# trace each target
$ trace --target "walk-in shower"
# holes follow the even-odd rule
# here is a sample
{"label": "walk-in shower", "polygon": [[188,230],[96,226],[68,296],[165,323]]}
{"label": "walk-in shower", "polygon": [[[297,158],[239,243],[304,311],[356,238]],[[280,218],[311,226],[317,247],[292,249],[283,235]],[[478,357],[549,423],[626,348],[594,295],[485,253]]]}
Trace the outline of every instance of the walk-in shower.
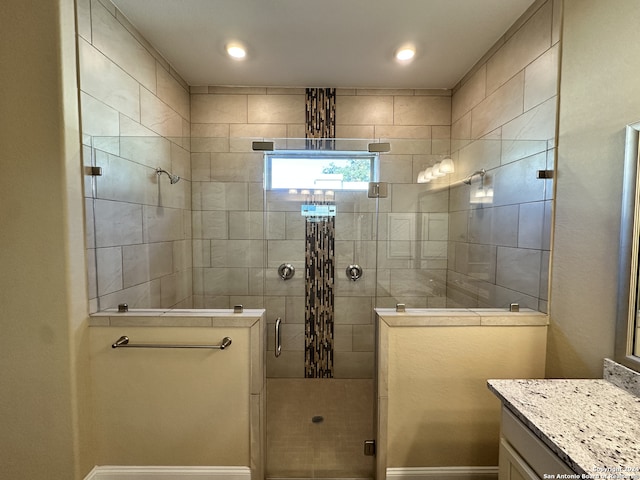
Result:
{"label": "walk-in shower", "polygon": [[[537,177],[538,170],[552,169],[553,154],[545,141],[492,139],[451,141],[436,151],[433,140],[405,139],[331,139],[319,150],[303,138],[191,138],[191,161],[165,159],[161,162],[145,153],[153,140],[144,137],[92,138],[86,143],[86,158],[103,169],[103,176],[88,178],[87,221],[92,311],[99,311],[127,302],[132,311],[138,308],[229,308],[241,304],[248,308],[265,308],[267,321],[267,475],[271,477],[337,477],[364,478],[373,476],[372,442],[376,437],[373,419],[376,365],[374,308],[404,304],[408,308],[507,308],[513,303],[545,312],[552,182]],[[415,182],[419,172],[450,156],[456,172],[423,184]],[[471,192],[478,187],[493,189],[490,201],[476,202]],[[171,189],[159,189],[152,175],[169,178]],[[390,144],[390,152],[377,152],[376,144]],[[256,139],[263,143],[259,152],[252,150]]]}

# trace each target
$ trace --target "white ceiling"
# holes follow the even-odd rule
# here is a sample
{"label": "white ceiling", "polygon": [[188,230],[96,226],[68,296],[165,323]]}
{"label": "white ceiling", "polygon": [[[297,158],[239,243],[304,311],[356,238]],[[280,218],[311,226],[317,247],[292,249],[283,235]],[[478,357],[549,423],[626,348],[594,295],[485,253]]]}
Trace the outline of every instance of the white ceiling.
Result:
{"label": "white ceiling", "polygon": [[[452,88],[533,2],[533,0],[111,0],[150,43],[163,55],[190,85],[278,86],[287,87],[433,88]],[[417,50],[415,59],[407,65],[400,65],[393,58],[394,51],[406,42],[414,44]],[[223,47],[231,41],[241,41],[247,48],[247,58],[238,62],[227,57]]]}

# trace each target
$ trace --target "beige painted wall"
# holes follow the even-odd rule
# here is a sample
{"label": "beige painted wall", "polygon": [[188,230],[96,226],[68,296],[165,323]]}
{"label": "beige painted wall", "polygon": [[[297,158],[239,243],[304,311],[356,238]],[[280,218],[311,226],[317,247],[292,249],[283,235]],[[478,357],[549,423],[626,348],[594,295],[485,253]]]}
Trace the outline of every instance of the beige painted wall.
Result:
{"label": "beige painted wall", "polygon": [[545,365],[546,326],[445,326],[440,327],[410,327],[384,328],[388,338],[388,402],[387,467],[490,466],[497,465],[500,412],[500,402],[486,387],[487,378],[543,378]]}
{"label": "beige painted wall", "polygon": [[2,174],[0,178],[0,294],[2,334],[0,338],[1,376],[0,402],[2,425],[0,432],[0,461],[2,478],[41,478],[65,480],[82,478],[93,464],[88,432],[86,368],[88,363],[85,340],[87,317],[80,149],[75,58],[74,2],[70,0],[39,2],[8,0],[0,4],[0,62],[2,66],[0,106],[0,154]]}
{"label": "beige painted wall", "polygon": [[552,269],[550,309],[551,323],[548,348],[547,375],[551,377],[602,377],[602,358],[613,356],[616,306],[616,285],[620,206],[625,125],[640,120],[640,64],[637,60],[640,53],[640,9],[636,0],[619,0],[614,3],[592,0],[565,0],[559,122],[556,206]]}
{"label": "beige painted wall", "polygon": [[[95,463],[101,465],[198,465],[250,466],[250,412],[251,336],[249,328],[156,327],[129,327],[125,329],[108,327],[91,327],[90,332],[94,425],[96,448]],[[234,342],[226,350],[148,349],[112,349],[111,344],[124,333],[135,343],[218,344],[223,337],[230,336]]]}

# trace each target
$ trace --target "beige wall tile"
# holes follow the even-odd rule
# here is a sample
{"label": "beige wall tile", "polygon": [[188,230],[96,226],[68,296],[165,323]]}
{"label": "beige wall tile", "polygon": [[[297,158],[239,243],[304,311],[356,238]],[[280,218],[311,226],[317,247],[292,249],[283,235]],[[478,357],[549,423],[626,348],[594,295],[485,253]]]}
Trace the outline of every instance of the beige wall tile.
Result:
{"label": "beige wall tile", "polygon": [[353,325],[353,351],[371,352],[375,351],[375,329],[373,325]]}
{"label": "beige wall tile", "polygon": [[87,41],[90,42],[91,40],[91,0],[78,0],[76,3],[76,15],[78,35],[79,35]]}
{"label": "beige wall tile", "polygon": [[402,96],[395,96],[393,104],[394,111],[393,120],[394,125],[451,125],[451,97],[429,96],[412,97]]}
{"label": "beige wall tile", "polygon": [[[233,211],[229,213],[229,239],[253,239],[257,240],[262,239],[264,235],[263,231],[264,221],[264,216],[262,212],[249,212]],[[273,217],[277,214],[270,214],[270,224],[276,219]],[[281,227],[284,227],[284,220],[282,217],[282,223]]]}
{"label": "beige wall tile", "polygon": [[232,240],[211,240],[211,267],[262,267],[264,261],[262,240],[243,240],[236,239]]}
{"label": "beige wall tile", "polygon": [[391,139],[391,154],[409,154],[418,155],[431,154],[433,142],[431,139],[422,140],[424,139],[399,139]]}
{"label": "beige wall tile", "polygon": [[298,273],[304,277],[303,272],[304,260],[305,256],[304,249],[305,248],[304,241],[300,240],[269,240],[267,243],[267,264],[269,267],[276,268],[285,263],[290,263],[301,270]]}
{"label": "beige wall tile", "polygon": [[374,127],[373,125],[336,125],[336,138],[354,138],[373,139],[375,138]]}
{"label": "beige wall tile", "polygon": [[543,226],[545,211],[545,202],[528,203],[521,204],[519,209],[518,230],[518,238],[517,247],[522,248],[543,249],[543,244],[542,237],[544,230]]}
{"label": "beige wall tile", "polygon": [[[548,100],[506,123],[502,126],[502,133],[503,139],[509,140],[513,139],[522,140],[546,140],[555,138],[555,117],[557,97],[553,97]],[[539,144],[531,144],[528,146],[539,149],[544,147],[541,141]]]}
{"label": "beige wall tile", "polygon": [[123,283],[124,288],[126,288],[155,279],[173,273],[173,250],[172,243],[168,242],[146,244],[126,246],[122,247]]}
{"label": "beige wall tile", "polygon": [[534,16],[513,35],[496,53],[487,63],[487,94],[492,93],[545,51],[551,47],[551,24],[552,2],[548,2],[539,9]]}
{"label": "beige wall tile", "polygon": [[171,147],[170,143],[167,139],[156,136],[154,137],[120,137],[120,156],[133,161],[153,168],[160,167],[167,170],[171,170]]}
{"label": "beige wall tile", "polygon": [[262,155],[257,153],[211,153],[211,180],[219,182],[258,182],[262,181],[263,171],[263,162]]}
{"label": "beige wall tile", "polygon": [[191,123],[191,136],[192,140],[195,138],[226,138],[230,136],[230,124],[213,124],[207,123],[203,124],[197,123]]}
{"label": "beige wall tile", "polygon": [[193,209],[212,210],[239,210],[244,211],[248,209],[248,185],[245,183],[233,183],[212,182],[208,183],[202,183],[200,186],[200,191],[193,196],[201,196],[194,203]]}
{"label": "beige wall tile", "polygon": [[471,112],[468,113],[452,123],[451,130],[452,150],[456,150],[463,145],[465,140],[471,139]]}
{"label": "beige wall tile", "polygon": [[192,270],[192,259],[193,255],[192,250],[192,243],[190,237],[184,240],[172,242],[173,258],[173,272]]}
{"label": "beige wall tile", "polygon": [[525,71],[524,107],[525,111],[544,102],[558,94],[558,84],[559,58],[558,54],[559,46],[556,45],[543,54],[528,66]]}
{"label": "beige wall tile", "polygon": [[198,137],[196,138],[191,138],[191,152],[197,152],[195,153],[206,152],[226,152],[230,151],[230,143],[229,138],[215,137]]}
{"label": "beige wall tile", "polygon": [[[368,325],[372,323],[372,299],[368,297],[354,297],[337,295],[335,298],[335,315],[334,320],[336,324],[349,325]],[[345,272],[338,272],[342,276]]]}
{"label": "beige wall tile", "polygon": [[360,379],[373,378],[374,364],[373,352],[336,352],[334,356],[334,378],[355,378]]}
{"label": "beige wall tile", "polygon": [[384,155],[380,157],[380,181],[395,183],[413,183],[415,180],[413,173],[413,157],[410,155]]}
{"label": "beige wall tile", "polygon": [[288,124],[286,131],[286,137],[292,139],[297,139],[305,137],[305,124]]}
{"label": "beige wall tile", "polygon": [[464,85],[452,96],[452,121],[455,122],[477,105],[486,97],[486,65],[483,65],[478,71],[474,73]]}
{"label": "beige wall tile", "polygon": [[[520,211],[517,204],[500,207],[495,207],[492,222],[491,236],[488,242],[493,245],[508,246],[514,247],[518,245],[518,234],[519,215]],[[541,228],[537,234],[541,235]]]}
{"label": "beige wall tile", "polygon": [[[182,179],[191,180],[191,166],[190,153],[180,146],[175,143],[171,142],[170,145],[171,169],[170,171],[174,174],[180,176]],[[189,203],[188,209],[191,208]]]}
{"label": "beige wall tile", "polygon": [[161,308],[160,293],[160,279],[154,281],[145,283],[125,289],[100,297],[100,309],[116,308],[119,303],[127,303],[130,309],[137,308]]}
{"label": "beige wall tile", "polygon": [[184,237],[183,220],[182,210],[173,208],[168,208],[152,206],[143,206],[144,226],[143,230],[145,243],[179,240]]}
{"label": "beige wall tile", "polygon": [[249,294],[248,269],[244,268],[204,268],[204,290],[209,295],[246,295]]}
{"label": "beige wall tile", "polygon": [[92,42],[94,46],[151,92],[156,92],[156,60],[122,25],[112,14],[108,12],[98,0],[93,0],[91,5],[92,31]]}
{"label": "beige wall tile", "polygon": [[248,98],[248,119],[247,123],[277,124],[298,123],[304,122],[305,114],[305,99],[304,95],[250,95]]}
{"label": "beige wall tile", "polygon": [[334,351],[349,352],[353,350],[353,329],[352,325],[334,325]]}
{"label": "beige wall tile", "polygon": [[117,137],[119,134],[119,113],[114,109],[97,100],[91,96],[80,91],[81,96],[82,112],[82,133],[86,135],[98,136]]}
{"label": "beige wall tile", "polygon": [[247,123],[247,95],[207,95],[197,94],[191,96],[191,123]]}
{"label": "beige wall tile", "polygon": [[158,192],[156,186],[156,173],[153,169],[137,163],[111,155],[97,153],[96,158],[96,166],[103,168],[103,174],[95,179],[97,194],[101,199],[140,204],[156,204],[158,199]]}
{"label": "beige wall tile", "polygon": [[336,101],[336,125],[380,125],[384,124],[393,125],[393,96],[348,96],[337,96]]}
{"label": "beige wall tile", "polygon": [[141,123],[148,128],[161,135],[167,137],[182,137],[182,119],[176,111],[171,108],[146,89],[142,88],[140,94]]}
{"label": "beige wall tile", "polygon": [[232,212],[220,211],[203,211],[200,216],[201,218],[201,238],[206,239],[225,239],[229,238],[229,228],[228,217]]}
{"label": "beige wall tile", "polygon": [[276,87],[267,87],[265,92],[269,95],[306,95],[306,88],[292,88],[286,87],[282,88]]}
{"label": "beige wall tile", "polygon": [[396,126],[398,125],[381,125],[379,126],[375,126],[374,132],[375,138],[394,139],[428,139],[432,137],[432,127],[428,125]]}
{"label": "beige wall tile", "polygon": [[154,132],[143,126],[137,121],[135,121],[124,115],[121,113],[119,114],[120,122],[120,138],[125,137],[133,137],[150,136],[157,137],[157,133]]}
{"label": "beige wall tile", "polygon": [[[285,138],[287,135],[287,125],[283,124],[231,124],[229,131],[229,137],[236,138]],[[248,148],[244,151],[252,151],[250,140],[248,143]]]}
{"label": "beige wall tile", "polygon": [[110,248],[100,248],[96,249],[97,274],[97,281],[98,295],[105,295],[122,289],[123,284],[122,273],[122,249],[119,247],[114,247]]}
{"label": "beige wall tile", "polygon": [[555,44],[560,41],[561,37],[562,24],[562,20],[563,0],[550,0],[553,2],[552,21],[552,44],[556,45]]}
{"label": "beige wall tile", "polygon": [[212,94],[223,95],[231,94],[238,95],[265,95],[268,90],[264,87],[237,87],[233,86],[229,87],[221,86],[209,86],[206,93]]}
{"label": "beige wall tile", "polygon": [[491,172],[488,181],[490,181],[494,189],[494,206],[531,202],[544,200],[544,193],[545,187],[544,182],[536,178],[535,171],[545,169],[546,159],[546,155],[544,152],[503,166]]}
{"label": "beige wall tile", "polygon": [[541,257],[541,251],[537,250],[501,247],[498,247],[497,256],[497,263],[496,284],[535,297],[539,296]]}
{"label": "beige wall tile", "polygon": [[211,263],[210,256],[211,251],[210,247],[211,241],[209,240],[204,240],[194,239],[192,243],[193,243],[192,251],[193,265],[192,263],[194,269],[201,267],[211,267]]}
{"label": "beige wall tile", "polygon": [[95,210],[96,242],[96,247],[104,247],[142,243],[143,239],[142,230],[142,206],[133,204],[103,200],[95,200],[94,205]]}
{"label": "beige wall tile", "polygon": [[190,99],[189,94],[179,82],[166,70],[159,66],[157,69],[157,96],[174,110],[184,119],[190,119]]}
{"label": "beige wall tile", "polygon": [[522,72],[515,76],[501,87],[495,91],[476,107],[472,111],[471,135],[474,139],[482,136],[520,115],[523,111],[524,73]]}
{"label": "beige wall tile", "polygon": [[140,103],[139,84],[100,52],[80,38],[78,42],[80,73],[80,86],[81,90],[120,112],[135,120],[140,120]]}

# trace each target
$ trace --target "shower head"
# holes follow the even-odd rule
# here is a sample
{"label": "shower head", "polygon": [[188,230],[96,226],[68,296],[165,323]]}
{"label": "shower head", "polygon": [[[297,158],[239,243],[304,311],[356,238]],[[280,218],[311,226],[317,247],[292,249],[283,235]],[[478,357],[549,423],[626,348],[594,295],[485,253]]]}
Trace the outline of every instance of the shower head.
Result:
{"label": "shower head", "polygon": [[175,184],[180,180],[180,176],[174,175],[167,171],[163,169],[158,167],[157,169],[156,167],[156,172],[157,176],[159,176],[163,173],[164,173],[169,177],[170,183],[171,184]]}

